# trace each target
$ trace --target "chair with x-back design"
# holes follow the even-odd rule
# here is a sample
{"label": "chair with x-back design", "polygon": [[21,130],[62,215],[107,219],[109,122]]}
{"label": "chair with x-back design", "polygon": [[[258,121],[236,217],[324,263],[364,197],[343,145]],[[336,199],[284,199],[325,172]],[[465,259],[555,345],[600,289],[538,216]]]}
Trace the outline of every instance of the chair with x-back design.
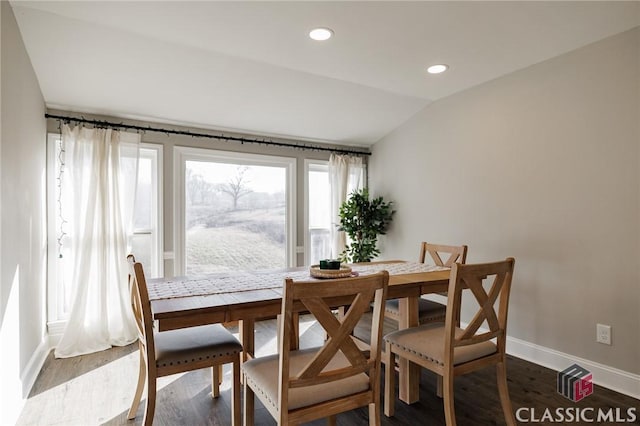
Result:
{"label": "chair with x-back design", "polygon": [[[245,416],[245,425],[254,425],[254,396],[257,396],[279,425],[298,424],[320,418],[328,418],[330,424],[335,424],[336,414],[365,406],[369,406],[369,425],[380,425],[380,363],[383,308],[388,282],[388,273],[383,271],[375,274],[351,278],[320,281],[299,281],[285,280],[279,335],[279,354],[252,359],[243,364]],[[323,345],[315,348],[296,350],[291,350],[292,314],[301,311],[308,311],[313,314],[328,336]],[[372,300],[374,307],[371,317],[371,349],[362,353],[352,337],[353,330],[365,312],[369,312]],[[338,316],[330,309],[336,305],[347,306],[345,314]]]}
{"label": "chair with x-back design", "polygon": [[222,364],[232,364],[231,425],[240,426],[240,355],[243,349],[238,340],[220,324],[209,325],[159,332],[155,330],[147,286],[142,264],[135,261],[133,254],[127,257],[130,267],[131,304],[139,334],[139,373],[137,386],[127,419],[135,419],[144,389],[148,389],[143,422],[145,426],[152,425],[156,402],[157,378],[209,367],[212,368],[212,397],[219,397],[220,373]]}
{"label": "chair with x-back design", "polygon": [[[466,260],[467,250],[467,245],[457,246],[447,245],[422,242],[419,259],[420,264],[428,262],[427,253],[436,266],[450,267],[455,263],[460,263],[464,264]],[[446,313],[446,306],[440,303],[422,298],[418,298],[418,312],[419,324],[424,324],[436,322],[444,322]],[[385,307],[385,315],[386,317],[399,322],[401,318],[398,299],[391,299],[386,302]],[[446,260],[442,260],[444,256]]]}
{"label": "chair with x-back design", "polygon": [[[397,355],[430,370],[443,377],[445,417],[448,426],[455,425],[454,394],[453,380],[455,376],[465,374],[492,365],[496,366],[498,388],[503,411],[507,424],[516,425],[508,392],[506,374],[506,332],[509,296],[514,266],[514,258],[509,258],[504,261],[479,264],[454,264],[449,281],[446,321],[441,326],[425,325],[397,331],[384,336],[386,347],[385,356],[389,364],[393,356]],[[387,368],[385,372],[385,415],[393,416],[395,399],[394,391],[395,383],[395,370]],[[465,327],[458,324],[460,316],[463,292],[470,292],[479,309]]]}

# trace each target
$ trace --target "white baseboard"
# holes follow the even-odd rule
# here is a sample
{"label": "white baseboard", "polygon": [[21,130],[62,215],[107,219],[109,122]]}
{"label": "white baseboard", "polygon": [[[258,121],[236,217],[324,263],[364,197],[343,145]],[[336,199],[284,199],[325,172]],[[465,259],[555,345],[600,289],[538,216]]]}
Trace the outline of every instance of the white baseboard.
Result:
{"label": "white baseboard", "polygon": [[593,375],[593,382],[598,385],[640,400],[640,375],[634,374],[592,361],[574,356],[512,337],[507,337],[507,352],[511,355],[557,371],[561,371],[575,363],[590,371]]}
{"label": "white baseboard", "polygon": [[47,323],[47,332],[32,355],[27,365],[23,371],[20,378],[22,385],[22,396],[24,402],[26,400],[39,374],[43,367],[49,352],[56,347],[62,337],[63,332],[66,325],[66,321],[58,321]]}
{"label": "white baseboard", "polygon": [[60,341],[64,332],[67,322],[65,319],[60,321],[51,321],[47,323],[48,337],[49,345],[50,349],[55,348]]}
{"label": "white baseboard", "polygon": [[22,385],[22,397],[26,400],[45,362],[51,348],[49,340],[47,335],[45,335],[36,349],[22,373],[20,378]]}

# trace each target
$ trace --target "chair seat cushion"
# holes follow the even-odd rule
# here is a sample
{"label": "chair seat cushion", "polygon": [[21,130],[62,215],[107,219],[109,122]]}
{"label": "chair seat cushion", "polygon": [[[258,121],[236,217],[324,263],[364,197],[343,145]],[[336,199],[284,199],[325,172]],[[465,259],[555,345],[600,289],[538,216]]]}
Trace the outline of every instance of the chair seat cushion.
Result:
{"label": "chair seat cushion", "polygon": [[[368,390],[370,381],[366,374],[362,373],[348,378],[324,384],[289,389],[289,410],[299,408]],[[245,378],[255,393],[264,404],[269,404],[277,410],[278,406],[278,381],[279,361],[278,354],[257,358],[245,362],[242,366]],[[298,374],[314,356],[319,348],[313,348],[290,352],[290,376],[292,377]],[[339,350],[332,360],[325,369],[331,370],[345,366],[350,366],[349,362]]]}
{"label": "chair seat cushion", "polygon": [[[425,299],[419,297],[418,302],[419,322],[424,323],[438,321],[444,321],[446,314],[446,306],[440,303]],[[386,301],[385,306],[385,311],[394,315],[399,316],[399,299],[391,299]]]}
{"label": "chair seat cushion", "polygon": [[219,324],[201,326],[161,332],[154,332],[156,359],[156,367],[162,367],[186,364],[207,359],[215,360],[217,358],[242,352],[242,344],[225,328]]}
{"label": "chair seat cushion", "polygon": [[[385,336],[384,340],[390,343],[393,347],[393,352],[398,353],[402,356],[403,351],[417,355],[421,358],[440,365],[444,365],[445,335],[445,330],[444,326],[424,325],[416,327],[409,328],[391,333]],[[454,365],[460,364],[496,353],[497,349],[496,345],[491,341],[487,341],[471,345],[463,346],[454,348]],[[460,336],[464,330],[456,327],[455,335]]]}

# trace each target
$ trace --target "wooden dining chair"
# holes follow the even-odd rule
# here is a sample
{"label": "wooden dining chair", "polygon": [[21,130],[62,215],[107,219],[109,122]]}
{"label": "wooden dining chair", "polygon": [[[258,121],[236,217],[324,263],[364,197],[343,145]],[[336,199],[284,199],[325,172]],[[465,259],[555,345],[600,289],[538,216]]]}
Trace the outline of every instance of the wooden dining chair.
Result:
{"label": "wooden dining chair", "polygon": [[[454,405],[454,377],[494,365],[497,371],[497,383],[503,412],[508,425],[516,425],[509,396],[506,375],[506,332],[509,297],[514,267],[514,258],[508,258],[504,261],[479,264],[453,264],[448,290],[448,298],[446,320],[443,325],[423,325],[394,332],[384,336],[387,362],[391,362],[389,358],[396,355],[430,370],[443,377],[444,387],[444,408],[446,424],[452,426],[456,424]],[[387,368],[385,372],[385,395],[384,410],[386,416],[393,416],[395,401],[395,370]],[[457,326],[457,319],[461,310],[463,292],[468,292],[477,303],[478,309],[469,323],[465,326]]]}
{"label": "wooden dining chair", "polygon": [[[290,279],[285,280],[279,335],[279,354],[249,360],[243,364],[244,390],[244,413],[245,425],[249,426],[254,424],[254,396],[257,396],[279,425],[293,425],[321,418],[328,418],[328,424],[335,424],[335,416],[340,413],[368,405],[369,425],[380,425],[380,365],[383,307],[388,285],[388,273],[383,271],[376,274],[352,278],[295,282]],[[309,311],[328,334],[328,338],[321,347],[291,351],[292,312]],[[371,346],[367,352],[360,351],[351,335],[354,328],[365,312],[369,312],[372,300],[374,307],[371,317]],[[338,297],[347,308],[344,316],[336,316],[331,309]]]}
{"label": "wooden dining chair", "polygon": [[139,356],[140,364],[137,388],[128,415],[128,419],[135,418],[144,388],[147,387],[147,397],[143,425],[152,425],[156,402],[157,378],[207,367],[212,367],[212,394],[214,398],[219,396],[219,386],[221,382],[221,365],[229,363],[233,363],[232,406],[232,425],[240,426],[240,355],[243,347],[234,336],[220,324],[210,325],[158,332],[153,329],[153,321],[147,287],[142,264],[135,261],[134,255],[129,255],[130,273],[131,301],[139,338]]}
{"label": "wooden dining chair", "polygon": [[[455,263],[465,263],[467,254],[467,245],[458,246],[435,244],[422,242],[419,259],[420,264],[427,261],[427,253],[436,266],[450,267]],[[440,303],[430,300],[418,298],[418,310],[419,324],[424,324],[436,322],[444,322],[446,314],[446,306]],[[399,299],[391,299],[386,302],[385,307],[385,317],[400,322]]]}

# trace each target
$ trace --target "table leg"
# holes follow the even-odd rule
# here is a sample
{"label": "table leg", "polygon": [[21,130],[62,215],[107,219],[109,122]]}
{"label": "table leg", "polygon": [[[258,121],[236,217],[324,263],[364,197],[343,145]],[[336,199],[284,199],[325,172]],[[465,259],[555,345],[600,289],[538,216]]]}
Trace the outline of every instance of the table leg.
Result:
{"label": "table leg", "polygon": [[244,320],[239,320],[239,336],[243,349],[241,359],[241,363],[253,358],[255,350],[255,338],[254,334],[255,326],[255,320],[251,319]]}
{"label": "table leg", "polygon": [[[408,404],[411,404],[419,400],[419,382],[421,370],[419,366],[404,359],[399,359],[399,399]],[[399,322],[399,329],[403,329],[419,325],[418,300],[417,296],[407,298],[399,299],[399,310],[401,318]]]}

